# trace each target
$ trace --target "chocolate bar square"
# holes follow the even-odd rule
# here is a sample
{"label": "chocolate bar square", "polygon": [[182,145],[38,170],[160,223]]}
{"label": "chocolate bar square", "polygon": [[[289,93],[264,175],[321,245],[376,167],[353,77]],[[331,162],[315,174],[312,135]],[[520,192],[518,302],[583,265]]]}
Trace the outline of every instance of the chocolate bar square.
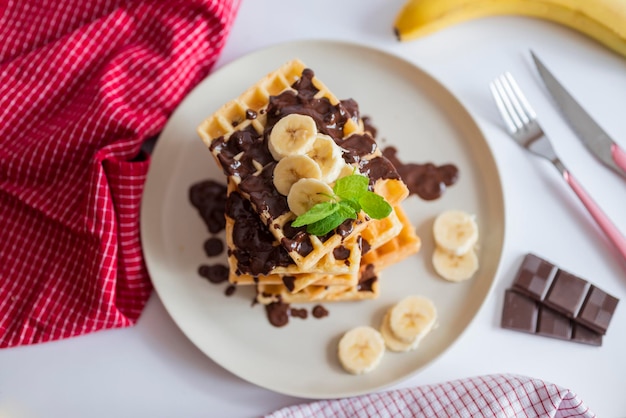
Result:
{"label": "chocolate bar square", "polygon": [[546,305],[562,313],[571,318],[576,316],[584,300],[589,284],[584,280],[562,270],[558,270],[548,292],[543,301]]}
{"label": "chocolate bar square", "polygon": [[604,333],[608,327],[610,321],[616,309],[619,300],[600,289],[592,284],[585,301],[576,319],[584,325],[599,332]]}
{"label": "chocolate bar square", "polygon": [[598,346],[602,346],[602,334],[596,332],[578,324],[574,323],[573,328],[572,336],[572,340],[581,343]]}
{"label": "chocolate bar square", "polygon": [[537,316],[538,312],[537,305],[535,301],[516,292],[511,290],[506,290],[505,295],[505,299],[501,321],[501,327],[531,333],[536,333]]}
{"label": "chocolate bar square", "polygon": [[525,294],[536,300],[540,300],[544,297],[552,282],[554,276],[557,270],[557,267],[531,253],[526,255],[513,283],[513,287],[521,293]]}
{"label": "chocolate bar square", "polygon": [[572,338],[572,327],[570,319],[563,315],[559,314],[559,313],[544,306],[539,306],[539,312],[537,326],[537,334],[550,337],[568,340]]}

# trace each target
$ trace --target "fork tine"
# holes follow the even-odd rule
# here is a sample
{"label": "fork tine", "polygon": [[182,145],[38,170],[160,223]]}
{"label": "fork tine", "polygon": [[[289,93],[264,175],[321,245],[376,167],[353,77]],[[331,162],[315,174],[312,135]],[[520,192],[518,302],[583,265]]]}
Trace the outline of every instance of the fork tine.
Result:
{"label": "fork tine", "polygon": [[536,119],[536,114],[519,87],[512,75],[506,71],[505,76],[517,98],[518,98],[526,114],[531,120]]}
{"label": "fork tine", "polygon": [[[522,106],[519,99],[518,94],[522,94],[520,90],[515,81],[510,74],[511,73],[506,72],[500,77],[502,85],[511,104],[511,109],[517,116],[520,120],[523,126],[527,125],[530,121],[530,119],[524,108]],[[516,91],[512,86],[512,82],[517,87]]]}
{"label": "fork tine", "polygon": [[516,125],[510,116],[506,107],[503,101],[494,81],[490,83],[490,89],[495,102],[498,109],[500,113],[502,118],[507,126],[508,130],[512,133],[516,131],[517,127]]}
{"label": "fork tine", "polygon": [[503,77],[501,76],[494,80],[495,88],[500,99],[503,105],[504,112],[501,110],[502,115],[504,119],[508,121],[507,124],[511,133],[515,133],[523,128],[523,124],[521,120],[515,110],[511,102],[510,97],[508,93],[505,89],[503,85]]}

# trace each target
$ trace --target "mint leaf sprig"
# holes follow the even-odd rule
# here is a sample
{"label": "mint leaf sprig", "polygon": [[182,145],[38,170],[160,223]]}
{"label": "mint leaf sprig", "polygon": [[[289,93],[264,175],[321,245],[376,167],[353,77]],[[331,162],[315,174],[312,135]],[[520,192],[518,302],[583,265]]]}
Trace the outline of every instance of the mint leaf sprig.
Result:
{"label": "mint leaf sprig", "polygon": [[325,235],[337,227],[347,219],[356,219],[358,214],[362,210],[370,217],[374,219],[383,219],[391,213],[393,207],[381,196],[368,190],[369,181],[368,177],[358,174],[353,174],[337,180],[333,188],[333,194],[328,201],[318,203],[306,212],[298,216],[291,225],[296,227],[307,225],[307,232],[313,235],[321,236]]}

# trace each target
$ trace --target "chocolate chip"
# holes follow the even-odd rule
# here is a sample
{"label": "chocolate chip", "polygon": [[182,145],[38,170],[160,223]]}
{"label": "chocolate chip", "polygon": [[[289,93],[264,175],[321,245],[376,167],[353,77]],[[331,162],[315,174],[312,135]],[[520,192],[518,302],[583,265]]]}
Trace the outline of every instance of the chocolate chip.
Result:
{"label": "chocolate chip", "polygon": [[204,244],[204,249],[207,256],[212,257],[221,254],[224,248],[224,245],[221,239],[216,237],[213,237],[206,240]]}
{"label": "chocolate chip", "polygon": [[317,305],[313,307],[312,311],[312,315],[316,318],[322,318],[328,316],[329,312],[324,307],[320,305]]}
{"label": "chocolate chip", "polygon": [[289,317],[288,312],[290,307],[289,305],[279,301],[280,302],[273,302],[265,306],[267,317],[271,325],[278,327],[285,326],[289,321]]}
{"label": "chocolate chip", "polygon": [[207,279],[212,283],[218,284],[224,282],[228,280],[229,272],[228,267],[222,264],[216,264],[212,265],[201,265],[198,270],[199,275]]}
{"label": "chocolate chip", "polygon": [[293,317],[297,317],[302,319],[306,319],[308,315],[308,313],[306,309],[291,308],[290,311],[290,315]]}

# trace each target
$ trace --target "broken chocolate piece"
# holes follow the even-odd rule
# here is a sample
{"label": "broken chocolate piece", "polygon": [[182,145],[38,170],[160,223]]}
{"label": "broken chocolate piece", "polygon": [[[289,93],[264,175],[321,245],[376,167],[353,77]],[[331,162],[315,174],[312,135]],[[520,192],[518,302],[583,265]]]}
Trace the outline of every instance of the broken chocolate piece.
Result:
{"label": "broken chocolate piece", "polygon": [[512,286],[514,290],[531,298],[541,304],[554,310],[571,319],[576,323],[584,326],[596,332],[604,335],[606,332],[619,300],[583,279],[559,268],[553,264],[533,254],[527,254],[517,274]]}
{"label": "broken chocolate piece", "polygon": [[547,307],[513,289],[506,289],[501,325],[503,328],[560,339],[597,346],[602,346],[602,335],[579,324],[562,314]]}

